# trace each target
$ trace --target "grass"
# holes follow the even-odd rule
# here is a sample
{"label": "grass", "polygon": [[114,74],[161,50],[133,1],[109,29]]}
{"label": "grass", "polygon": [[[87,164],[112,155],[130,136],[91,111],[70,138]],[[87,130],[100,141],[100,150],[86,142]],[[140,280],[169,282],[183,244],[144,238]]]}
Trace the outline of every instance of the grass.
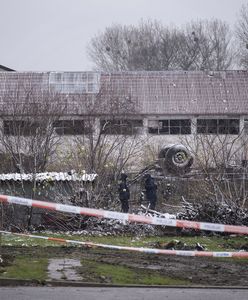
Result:
{"label": "grass", "polygon": [[[116,284],[126,284],[161,285],[189,285],[190,281],[175,278],[171,278],[160,275],[159,272],[150,270],[136,269],[128,267],[93,261],[84,259],[82,262],[82,267],[78,267],[77,269],[83,276],[87,276],[85,281],[94,282],[103,282],[102,278],[107,279],[107,283]],[[45,281],[47,278],[48,259],[43,257],[32,258],[28,257],[16,257],[11,265],[5,267],[1,271],[0,278],[11,278],[20,279],[37,280],[41,282]]]}
{"label": "grass", "polygon": [[151,271],[139,269],[135,269],[128,267],[117,265],[96,262],[87,260],[83,260],[82,262],[83,268],[83,272],[81,273],[86,273],[90,274],[91,279],[93,277],[107,280],[108,283],[115,284],[130,284],[153,285],[189,285],[190,281],[185,280],[177,278],[171,278],[160,275],[158,271]]}
{"label": "grass", "polygon": [[[188,236],[182,237],[178,236],[148,237],[141,237],[119,236],[101,236],[103,237],[96,236],[84,237],[86,236],[74,235],[70,236],[61,234],[43,234],[46,236],[52,236],[60,238],[83,241],[89,241],[94,243],[98,243],[114,245],[128,246],[139,247],[156,248],[156,244],[169,242],[173,240],[177,240],[187,244],[189,246],[193,247],[198,243],[203,244],[208,251],[236,251],[243,245],[248,244],[248,237],[244,236],[193,236],[195,237]],[[41,239],[8,235],[2,235],[2,245],[17,246],[38,246],[45,247],[50,246],[59,247],[62,245],[70,245]],[[70,244],[71,247],[74,244]]]}
{"label": "grass", "polygon": [[38,258],[22,257],[18,257],[14,259],[13,264],[4,268],[4,272],[0,273],[0,278],[6,278],[25,279],[29,279],[43,281],[47,279],[47,273],[48,259],[46,258]]}
{"label": "grass", "polygon": [[[47,280],[47,274],[48,258],[56,257],[56,249],[63,247],[69,249],[66,244],[58,243],[42,239],[38,239],[9,235],[2,235],[1,242],[1,246],[12,246],[14,252],[16,248],[18,253],[14,259],[12,265],[0,269],[0,278],[32,279],[42,281]],[[45,234],[43,235],[61,238],[85,241],[89,241],[97,243],[128,246],[139,247],[156,248],[157,243],[165,243],[174,240],[178,240],[192,247],[197,243],[204,245],[208,251],[237,251],[241,245],[248,244],[248,237],[244,236],[194,236],[196,237],[186,236],[182,237],[178,236],[147,237],[123,236],[101,236],[91,236],[89,237],[77,235]],[[114,264],[112,261],[109,263],[84,259],[82,262],[82,275],[88,274],[88,280],[91,281],[95,278],[95,282],[103,282],[115,284],[137,284],[160,285],[189,285],[189,281],[176,278],[165,277],[156,270],[151,270]],[[239,263],[243,263],[247,264],[247,259],[239,259]],[[90,250],[94,252],[95,248]],[[238,260],[234,258],[229,260]],[[73,244],[67,245],[72,246]]]}
{"label": "grass", "polygon": [[235,251],[235,249],[239,248],[243,245],[248,243],[248,238],[244,236],[237,236],[233,237],[223,236],[214,236],[210,237],[204,236],[197,236],[193,237],[187,236],[188,237],[172,236],[164,236],[162,237],[147,237],[143,238],[125,237],[117,237],[119,238],[111,237],[91,237],[91,241],[97,243],[109,244],[118,245],[139,247],[156,248],[156,243],[165,243],[169,242],[173,240],[177,240],[182,242],[190,246],[194,247],[197,242],[205,246],[207,250],[212,251]]}

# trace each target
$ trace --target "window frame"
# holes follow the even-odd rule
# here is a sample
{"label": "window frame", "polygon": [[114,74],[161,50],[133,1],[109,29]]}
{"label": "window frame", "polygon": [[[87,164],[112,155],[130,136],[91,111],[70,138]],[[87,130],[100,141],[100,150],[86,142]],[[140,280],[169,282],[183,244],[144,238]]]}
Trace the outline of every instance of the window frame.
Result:
{"label": "window frame", "polygon": [[[240,119],[234,118],[213,118],[209,119],[205,118],[199,118],[197,119],[196,130],[197,134],[208,134],[227,135],[225,134],[232,135],[238,135],[240,132]],[[232,123],[237,123],[233,125],[232,124]]]}
{"label": "window frame", "polygon": [[[63,136],[74,135],[84,135],[89,133],[90,132],[90,128],[85,126],[85,120],[83,119],[69,119],[71,120],[65,119],[61,119],[53,122],[53,127],[57,135]],[[69,125],[71,124],[72,126]]]}
{"label": "window frame", "polygon": [[81,73],[83,72],[50,72],[49,77],[49,86],[50,90],[63,94],[95,94],[99,92],[100,86],[100,78],[98,72],[87,72]]}
{"label": "window frame", "polygon": [[140,134],[140,133],[143,128],[143,119],[130,119],[124,118],[126,119],[101,119],[100,121],[100,125],[101,133],[103,133],[107,135],[133,135]]}
{"label": "window frame", "polygon": [[42,128],[42,127],[41,123],[37,121],[27,120],[3,120],[3,131],[4,135],[9,136],[25,136],[23,137],[35,136],[36,134],[40,134],[44,131],[41,130],[40,129],[38,133],[37,130]]}
{"label": "window frame", "polygon": [[[154,120],[150,119],[150,120],[148,120],[148,132],[149,134],[160,135],[187,135],[191,134],[192,130],[191,127],[192,123],[192,119],[164,119]],[[153,126],[149,126],[149,121],[151,125],[153,121],[156,125],[157,122],[157,125]]]}

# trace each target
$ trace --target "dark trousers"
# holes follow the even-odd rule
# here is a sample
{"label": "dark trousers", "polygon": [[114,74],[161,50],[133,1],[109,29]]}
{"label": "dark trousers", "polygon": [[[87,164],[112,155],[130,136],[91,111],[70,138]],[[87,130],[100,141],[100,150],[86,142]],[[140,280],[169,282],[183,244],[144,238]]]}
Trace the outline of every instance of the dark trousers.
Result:
{"label": "dark trousers", "polygon": [[128,200],[121,200],[121,208],[122,212],[127,213],[129,210],[129,205]]}

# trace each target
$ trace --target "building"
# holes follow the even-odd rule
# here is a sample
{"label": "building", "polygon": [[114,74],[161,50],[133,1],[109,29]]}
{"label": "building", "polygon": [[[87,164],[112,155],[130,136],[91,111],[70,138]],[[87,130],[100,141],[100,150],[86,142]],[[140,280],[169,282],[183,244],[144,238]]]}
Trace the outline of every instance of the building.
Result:
{"label": "building", "polygon": [[[235,136],[248,133],[248,71],[178,71],[148,72],[123,72],[111,73],[89,72],[0,72],[0,116],[5,134],[13,134],[11,117],[12,113],[9,109],[9,104],[14,102],[21,103],[26,99],[29,92],[37,98],[42,99],[38,92],[51,96],[51,104],[55,96],[60,104],[66,107],[59,119],[53,124],[57,134],[66,136],[87,134],[92,128],[87,127],[86,120],[89,115],[94,118],[94,130],[98,131],[103,127],[107,135],[125,134],[132,135],[137,134],[148,137],[151,142],[159,144],[177,143],[182,136],[188,136],[197,134],[212,135],[224,135]],[[21,117],[21,121],[22,127],[25,122],[25,117]]]}
{"label": "building", "polygon": [[[101,100],[110,101],[111,97],[121,98],[125,102],[131,101],[134,105],[131,110],[125,112],[125,120],[123,120],[123,113],[117,114],[120,133],[125,126],[125,121],[132,120],[133,127],[144,127],[143,133],[163,136],[191,134],[195,132],[203,134],[238,134],[245,126],[247,130],[248,114],[248,71],[226,71],[214,72],[192,71],[165,71],[163,72],[128,72],[116,73],[72,72],[34,72],[0,72],[0,96],[1,114],[2,120],[7,113],[3,109],[7,101],[6,94],[19,90],[21,86],[31,89],[54,92],[58,93],[61,98],[61,103],[67,103],[68,108],[66,115],[73,115],[74,122],[83,119],[85,115],[84,104],[86,97],[94,97],[101,91]],[[101,114],[105,117],[112,112],[105,109]],[[16,101],[22,102],[22,95],[18,94]],[[95,116],[101,118],[96,110]],[[61,131],[61,135],[67,133]]]}
{"label": "building", "polygon": [[[247,137],[248,131],[248,71],[224,71],[216,72],[194,71],[166,71],[162,72],[125,72],[111,73],[85,72],[0,72],[0,129],[1,137],[6,136],[13,138],[19,134],[26,137],[37,132],[38,123],[44,121],[47,114],[52,112],[57,117],[52,123],[55,132],[66,142],[76,136],[82,136],[92,133],[104,132],[110,139],[116,136],[128,135],[135,138],[140,137],[152,144],[162,147],[168,144],[181,142],[181,137],[208,136],[224,136],[234,140],[240,136]],[[102,181],[101,186],[105,189],[112,180],[103,172],[99,177]],[[9,181],[3,175],[2,188],[9,187]],[[6,158],[2,156],[1,163],[5,162]],[[28,163],[33,162],[30,158],[26,157]],[[89,168],[85,168],[88,173],[93,171]],[[11,175],[11,183],[16,176]],[[244,155],[241,160],[248,160]],[[94,202],[92,208],[99,204]],[[242,172],[242,183],[245,178]],[[29,115],[33,116],[31,123]],[[245,189],[238,189],[244,193]],[[106,190],[101,195],[106,195]],[[199,181],[195,186],[199,187]]]}
{"label": "building", "polygon": [[14,71],[14,70],[2,65],[0,65],[0,72],[3,71],[3,72],[10,71]]}

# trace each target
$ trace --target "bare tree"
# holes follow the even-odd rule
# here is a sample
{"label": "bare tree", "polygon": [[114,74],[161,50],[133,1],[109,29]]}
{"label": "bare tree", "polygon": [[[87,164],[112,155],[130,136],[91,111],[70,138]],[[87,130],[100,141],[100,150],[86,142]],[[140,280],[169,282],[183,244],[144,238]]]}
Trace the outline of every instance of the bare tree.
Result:
{"label": "bare tree", "polygon": [[[54,135],[53,123],[60,117],[64,110],[63,104],[59,100],[57,95],[44,91],[35,91],[32,87],[28,90],[22,90],[22,87],[18,87],[16,94],[12,95],[7,91],[3,97],[3,110],[5,115],[3,117],[3,124],[0,131],[0,140],[2,151],[11,157],[13,165],[15,171],[22,172],[30,172],[35,173],[44,171],[49,159],[54,153],[58,144],[59,140],[58,136]],[[22,99],[18,98],[18,94],[22,94]]]}
{"label": "bare tree", "polygon": [[198,21],[188,24],[180,29],[172,27],[167,27],[156,21],[142,21],[137,27],[133,26],[128,26],[114,25],[105,29],[105,32],[94,37],[88,49],[88,53],[90,57],[95,64],[96,68],[107,72],[129,70],[133,71],[152,70],[172,70],[176,69],[191,70],[207,69],[208,70],[221,70],[229,68],[232,63],[232,50],[230,40],[231,35],[228,25],[220,20],[215,19],[210,21]]}
{"label": "bare tree", "polygon": [[161,25],[157,22],[149,22],[141,22],[139,26],[140,27],[115,25],[106,28],[104,33],[92,39],[91,44],[88,50],[89,55],[97,67],[101,70],[112,72],[112,71],[135,70],[160,70],[168,67],[173,56],[174,44],[167,42],[171,39],[173,39],[173,34],[167,30],[164,31]]}
{"label": "bare tree", "polygon": [[197,21],[187,24],[185,28],[179,36],[177,61],[180,69],[189,70],[226,70],[232,66],[233,54],[231,40],[231,34],[228,24],[217,19],[212,19],[214,20]]}
{"label": "bare tree", "polygon": [[239,14],[239,18],[236,25],[236,37],[238,44],[238,51],[237,49],[239,59],[238,63],[242,68],[247,69],[248,67],[248,4],[242,6]]}
{"label": "bare tree", "polygon": [[[29,82],[19,81],[15,86],[6,90],[2,97],[2,125],[0,129],[0,137],[1,155],[3,159],[8,158],[9,164],[5,165],[6,169],[1,171],[24,173],[32,173],[32,187],[30,192],[26,190],[23,179],[21,180],[22,192],[23,196],[29,196],[34,199],[37,195],[37,173],[45,171],[49,160],[54,155],[59,142],[59,138],[54,132],[53,123],[63,114],[65,107],[59,98],[57,94],[34,87],[30,86]],[[28,227],[31,223],[32,215],[32,208],[30,208],[28,214]]]}
{"label": "bare tree", "polygon": [[[194,176],[197,180],[197,184],[190,193],[196,204],[194,208],[198,207],[202,212],[198,211],[198,218],[200,214],[206,217],[205,221],[210,221],[214,222],[222,221],[233,222],[240,223],[245,215],[244,210],[248,199],[247,186],[247,166],[241,163],[247,155],[247,137],[242,133],[236,136],[213,134],[196,134],[192,137],[183,138],[183,142],[193,154],[195,159],[195,165],[198,172]],[[220,212],[224,213],[221,216]]]}
{"label": "bare tree", "polygon": [[[70,116],[64,115],[67,103],[63,104],[63,96],[33,89],[21,85],[16,88],[14,93],[7,91],[3,98],[3,102],[5,114],[1,131],[0,139],[3,152],[8,154],[13,162],[13,170],[20,172],[33,172],[32,192],[30,196],[22,181],[22,194],[36,199],[38,191],[36,177],[37,172],[46,170],[47,164],[52,157],[61,155],[51,166],[57,165],[60,171],[63,169],[68,171],[73,169],[79,176],[88,173],[97,173],[97,180],[92,183],[79,180],[68,184],[68,194],[64,189],[62,192],[58,191],[54,197],[55,201],[93,207],[120,206],[116,199],[115,193],[120,172],[136,160],[142,145],[142,139],[137,136],[142,127],[142,119],[136,120],[133,115],[136,109],[135,104],[130,95],[121,90],[115,91],[106,82],[97,94],[74,94],[70,99]],[[60,228],[68,228],[68,218],[60,218],[63,216],[47,213]],[[80,227],[82,218],[72,217],[70,221],[70,229],[74,223]],[[31,224],[33,212],[31,207],[28,212],[28,225]],[[65,129],[64,125],[68,127],[68,136],[62,136],[59,132]],[[64,147],[59,147],[63,137]],[[70,127],[72,123],[74,127]]]}
{"label": "bare tree", "polygon": [[[142,149],[143,139],[139,134],[142,129],[143,123],[142,119],[134,119],[132,116],[136,108],[133,99],[128,95],[121,91],[115,92],[107,84],[102,86],[98,94],[93,97],[89,96],[84,99],[84,113],[82,122],[84,129],[84,134],[73,136],[73,141],[71,149],[69,150],[70,154],[66,162],[70,167],[80,174],[84,169],[89,173],[95,173],[98,175],[94,185],[82,186],[78,188],[86,188],[88,193],[88,205],[92,207],[106,207],[118,205],[115,194],[118,180],[120,174],[123,170],[127,171],[131,165],[136,161]],[[77,103],[81,103],[80,98],[80,94]]]}

